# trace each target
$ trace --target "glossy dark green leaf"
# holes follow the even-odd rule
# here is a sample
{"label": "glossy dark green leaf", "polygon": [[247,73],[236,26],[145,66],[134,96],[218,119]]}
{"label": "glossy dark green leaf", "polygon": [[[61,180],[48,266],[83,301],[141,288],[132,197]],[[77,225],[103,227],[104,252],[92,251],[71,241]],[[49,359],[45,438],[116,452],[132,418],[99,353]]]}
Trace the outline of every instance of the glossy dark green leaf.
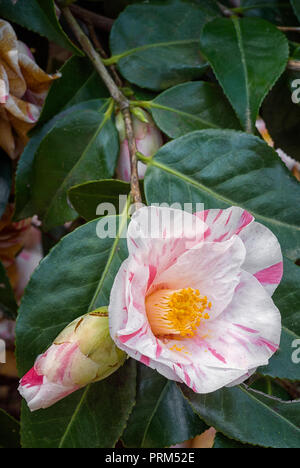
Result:
{"label": "glossy dark green leaf", "polygon": [[46,230],[76,218],[77,214],[67,201],[67,192],[69,188],[77,184],[94,179],[111,178],[114,173],[119,151],[119,137],[111,115],[107,113],[107,102],[99,101],[99,110],[85,110],[70,113],[56,124],[44,138],[38,149],[34,162],[34,180],[32,193],[34,204]]}
{"label": "glossy dark green leaf", "polygon": [[207,128],[225,128],[240,129],[241,126],[235,114],[221,90],[217,85],[205,82],[195,82],[178,85],[165,91],[149,103],[150,108],[154,119],[159,128],[171,138],[176,138],[194,130],[199,130]]}
{"label": "glossy dark green leaf", "polygon": [[110,40],[111,50],[113,57],[112,61],[117,63],[122,75],[129,81],[139,86],[155,90],[161,90],[182,82],[199,78],[206,69],[206,64],[199,51],[199,40],[202,28],[205,23],[217,15],[215,12],[191,3],[176,0],[161,2],[154,4],[139,4],[129,6],[119,17],[113,27]]}
{"label": "glossy dark green leaf", "polygon": [[206,395],[198,395],[183,385],[181,388],[185,396],[187,397],[193,408],[207,424],[212,426],[230,438],[235,439],[243,443],[247,443],[266,447],[281,448],[296,448],[299,446],[300,434],[300,401],[288,402],[284,402],[276,398],[270,397],[260,392],[241,386],[230,388],[224,388],[216,392]]}
{"label": "glossy dark green leaf", "polygon": [[79,49],[72,43],[64,32],[60,25],[56,15],[55,5],[53,0],[19,0],[15,2],[8,0],[0,0],[0,16],[5,19],[11,21],[40,34],[40,35],[45,36],[50,40],[73,52],[80,54]]}
{"label": "glossy dark green leaf", "polygon": [[0,310],[3,311],[6,317],[14,319],[16,316],[18,307],[16,301],[12,287],[6,273],[6,271],[2,263],[0,261]]}
{"label": "glossy dark green leaf", "polygon": [[253,448],[255,447],[246,444],[242,444],[239,442],[228,438],[221,433],[217,433],[215,437],[215,440],[213,448],[218,449],[226,449],[239,448],[237,449],[244,448]]}
{"label": "glossy dark green leaf", "polygon": [[195,414],[187,402],[183,397],[175,382],[168,380],[155,371],[143,365],[139,365],[137,379],[137,392],[136,403],[128,421],[127,427],[122,437],[122,439],[126,447],[155,448],[167,447],[188,440],[205,431],[207,427],[203,421]]}
{"label": "glossy dark green leaf", "polygon": [[108,180],[91,181],[72,187],[68,193],[68,197],[75,210],[84,218],[89,221],[94,219],[105,214],[107,214],[98,208],[100,204],[105,203],[105,204],[110,203],[115,210],[115,213],[108,213],[111,214],[117,214],[123,211],[124,207],[124,203],[126,204],[127,197],[130,192],[130,184],[119,180],[112,179]]}
{"label": "glossy dark green leaf", "polygon": [[8,201],[11,189],[12,177],[12,173],[11,162],[8,156],[2,151],[0,151],[0,218],[1,218],[6,208]]}
{"label": "glossy dark green leaf", "polygon": [[282,400],[289,401],[291,400],[291,395],[277,381],[273,379],[268,376],[261,376],[255,375],[255,380],[252,384],[250,378],[249,385],[252,389],[257,390],[268,395],[278,398]]}
{"label": "glossy dark green leaf", "polygon": [[95,71],[90,61],[84,57],[73,56],[63,66],[60,71],[62,75],[60,79],[55,81],[51,87],[46,99],[39,121],[39,126],[52,118],[64,109],[68,108],[81,102],[97,99],[109,97],[107,90],[104,85],[99,76]]}
{"label": "glossy dark green leaf", "polygon": [[[222,86],[225,93],[236,112],[243,126],[247,132],[254,132],[256,119],[263,100],[285,69],[289,55],[289,51],[287,39],[274,25],[258,18],[241,18],[234,17],[230,19],[217,19],[204,26],[201,38],[201,49],[210,63],[218,80]],[[270,50],[276,50],[276,54],[270,54]]]}
{"label": "glossy dark green leaf", "polygon": [[143,161],[150,165],[146,173],[145,182],[145,192],[148,203],[204,203],[206,209],[211,208],[224,208],[234,205],[238,205],[252,212],[258,221],[268,226],[278,237],[285,255],[295,261],[300,257],[300,213],[299,209],[300,197],[300,185],[284,166],[273,149],[257,137],[230,130],[203,130],[188,134],[169,143],[159,150],[151,161]]}
{"label": "glossy dark green leaf", "polygon": [[20,426],[18,422],[12,417],[0,408],[0,448],[20,448]]}
{"label": "glossy dark green leaf", "polygon": [[273,23],[280,25],[292,25],[295,23],[295,19],[293,11],[288,1],[283,2],[282,0],[241,0],[240,4],[243,15],[247,16],[258,17],[263,18]]}
{"label": "glossy dark green leaf", "polygon": [[63,119],[68,113],[75,112],[85,109],[93,109],[97,110],[99,106],[99,100],[90,100],[92,101],[82,102],[59,114],[54,117],[42,127],[35,129],[19,160],[16,175],[16,203],[14,217],[14,221],[18,221],[35,215],[37,211],[32,195],[32,188],[34,184],[34,159],[37,151],[43,139],[52,129],[58,120]]}
{"label": "glossy dark green leaf", "polygon": [[297,16],[297,17],[300,23],[300,1],[298,0],[290,0],[292,6],[296,16]]}
{"label": "glossy dark green leaf", "polygon": [[300,280],[300,267],[296,265],[288,259],[285,259],[284,266],[284,276],[280,285],[273,296],[274,301],[281,313],[282,319],[282,336],[279,350],[272,358],[268,366],[259,369],[259,372],[265,375],[292,380],[300,380],[300,368],[299,363],[293,362],[292,355],[294,351],[293,344],[294,340],[300,340],[300,292],[299,288]]}
{"label": "glossy dark green leaf", "polygon": [[[121,263],[127,256],[126,239],[120,239],[118,233],[126,226],[127,216],[123,215],[114,238],[99,239],[96,232],[98,220],[86,224],[62,239],[42,262],[33,275],[24,295],[17,324],[17,356],[20,375],[26,373],[32,366],[37,355],[46,350],[61,330],[73,319],[108,303],[111,287]],[[135,380],[135,363],[129,363],[110,378],[79,391],[51,408],[31,414],[25,407],[22,418],[22,442],[25,447],[109,447],[114,445],[121,435],[134,403],[136,385]],[[117,218],[109,217],[104,221],[116,224]]]}

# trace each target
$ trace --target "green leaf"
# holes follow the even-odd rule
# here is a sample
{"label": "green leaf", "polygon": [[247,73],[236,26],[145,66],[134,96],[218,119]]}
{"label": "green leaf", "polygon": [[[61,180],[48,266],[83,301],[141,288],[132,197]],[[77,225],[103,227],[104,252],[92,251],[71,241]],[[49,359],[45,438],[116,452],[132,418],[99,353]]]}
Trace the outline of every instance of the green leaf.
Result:
{"label": "green leaf", "polygon": [[0,218],[1,218],[6,208],[8,201],[11,189],[12,177],[12,171],[11,162],[8,156],[2,151],[0,153]]}
{"label": "green leaf", "polygon": [[6,271],[2,263],[0,261],[0,308],[4,313],[7,318],[15,319],[17,314],[17,310],[18,308],[12,287],[6,273]]}
{"label": "green leaf", "polygon": [[[232,17],[232,19],[217,19],[205,25],[201,38],[201,49],[210,63],[218,80],[222,86],[224,91],[236,112],[246,132],[254,132],[256,119],[261,105],[265,97],[285,69],[289,55],[289,49],[286,37],[273,25],[261,19]],[[276,50],[276,54],[270,54],[270,50]]]}
{"label": "green leaf", "polygon": [[300,401],[290,402],[284,402],[276,398],[270,397],[260,392],[241,386],[230,388],[224,388],[216,392],[206,395],[202,395],[196,394],[185,386],[181,386],[183,393],[188,399],[194,410],[208,425],[212,426],[230,438],[236,439],[241,442],[275,448],[296,448],[299,446],[300,430]]}
{"label": "green leaf", "polygon": [[0,408],[0,448],[20,448],[20,426],[18,422],[12,417]]}
{"label": "green leaf", "polygon": [[64,64],[60,71],[62,75],[60,79],[55,81],[51,87],[46,99],[39,121],[39,126],[52,118],[61,111],[81,102],[88,101],[94,99],[107,98],[109,95],[105,86],[89,60],[84,57],[73,56]]}
{"label": "green leaf", "polygon": [[299,23],[300,21],[300,1],[298,0],[290,0],[292,6],[295,14],[297,16]]}
{"label": "green leaf", "polygon": [[215,440],[213,448],[218,449],[239,448],[253,448],[255,447],[246,444],[242,444],[232,439],[227,438],[227,437],[220,433],[216,433]]}
{"label": "green leaf", "polygon": [[[127,216],[125,212],[120,218],[110,217],[101,221],[116,224],[116,238],[98,239],[96,232],[98,219],[86,224],[62,239],[51,251],[34,273],[26,290],[21,306],[17,323],[17,357],[20,376],[24,375],[33,365],[37,355],[45,351],[63,328],[74,319],[86,313],[109,303],[110,290],[116,274],[122,262],[128,255],[127,250],[126,239],[120,238],[120,234],[127,225]],[[51,408],[31,414],[25,407],[22,417],[22,439],[24,447],[106,447],[113,446],[122,433],[134,402],[136,385],[135,380],[135,364],[130,362],[109,379],[92,385],[74,394]]]}
{"label": "green leaf", "polygon": [[43,139],[52,129],[56,123],[70,113],[86,109],[93,109],[97,110],[99,106],[99,100],[93,100],[86,102],[82,102],[53,117],[49,122],[43,126],[34,130],[29,141],[26,146],[19,160],[16,175],[16,203],[14,217],[14,221],[18,221],[35,215],[37,211],[32,196],[32,188],[34,185],[34,173],[33,166],[36,153]]}
{"label": "green leaf", "polygon": [[247,16],[260,17],[265,19],[273,23],[284,26],[288,25],[292,26],[295,22],[294,15],[292,9],[288,3],[281,0],[240,0],[241,8],[243,15]]}
{"label": "green leaf", "polygon": [[126,447],[141,448],[158,448],[171,446],[188,440],[205,431],[207,427],[193,411],[187,402],[183,397],[175,382],[168,380],[155,371],[143,365],[139,365],[137,377],[137,392],[136,403],[128,422],[127,427],[122,437],[122,439]]}
{"label": "green leaf", "polygon": [[18,0],[15,4],[11,1],[4,0],[0,0],[0,16],[5,19],[18,24],[43,36],[76,54],[82,55],[78,48],[72,43],[64,32],[59,23],[56,14],[54,2],[53,0]]}
{"label": "green leaf", "polygon": [[226,208],[233,205],[238,205],[250,211],[255,216],[257,220],[271,229],[279,239],[285,255],[295,261],[300,257],[300,213],[299,209],[300,197],[300,185],[284,166],[275,151],[257,137],[230,130],[204,130],[190,133],[171,142],[160,149],[152,160],[143,159],[145,163],[150,165],[145,175],[145,191],[148,204],[155,203],[204,203],[205,209],[214,208]]}
{"label": "green leaf", "polygon": [[107,112],[107,102],[99,101],[99,110],[83,110],[79,112],[73,112],[57,122],[53,128],[44,138],[38,149],[34,162],[34,179],[32,195],[37,212],[43,222],[44,229],[48,230],[67,221],[71,221],[77,217],[77,213],[69,204],[67,198],[68,189],[77,184],[96,178],[100,179],[111,178],[114,173],[119,151],[119,137],[110,112]]}
{"label": "green leaf", "polygon": [[201,56],[199,48],[199,40],[203,24],[218,15],[199,6],[177,0],[178,1],[167,1],[155,4],[139,4],[129,6],[117,19],[112,29],[110,41],[112,56],[111,62],[117,63],[122,75],[129,81],[139,86],[155,90],[161,90],[182,82],[199,78],[206,69],[207,65]]}
{"label": "green leaf", "polygon": [[205,82],[195,82],[178,85],[164,92],[146,105],[149,105],[154,119],[159,128],[171,138],[176,138],[195,130],[199,130],[207,128],[225,128],[240,129],[241,126],[235,114],[221,90],[217,85]]}
{"label": "green leaf", "polygon": [[295,340],[300,339],[300,293],[299,289],[300,279],[300,267],[296,265],[288,259],[285,259],[284,266],[284,276],[282,282],[276,291],[273,297],[275,303],[281,313],[282,319],[282,336],[279,351],[271,358],[269,366],[258,369],[261,374],[291,380],[300,380],[300,367],[298,363],[294,363],[292,359],[292,354],[294,350],[292,345]]}
{"label": "green leaf", "polygon": [[[97,211],[98,206],[103,203],[110,203],[115,209],[115,214],[121,213],[124,208],[124,201],[126,205],[127,196],[130,192],[130,184],[119,180],[112,179],[110,180],[105,180],[91,181],[72,187],[68,192],[68,197],[72,205],[79,214],[79,215],[89,221],[106,213],[98,212]],[[123,195],[122,200],[119,197]]]}

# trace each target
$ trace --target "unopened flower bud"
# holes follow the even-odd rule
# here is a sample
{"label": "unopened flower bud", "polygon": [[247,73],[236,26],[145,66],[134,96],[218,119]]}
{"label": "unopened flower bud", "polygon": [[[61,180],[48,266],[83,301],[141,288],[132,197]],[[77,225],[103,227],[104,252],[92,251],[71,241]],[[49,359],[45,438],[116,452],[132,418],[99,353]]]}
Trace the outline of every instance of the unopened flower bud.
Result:
{"label": "unopened flower bud", "polygon": [[77,390],[91,383],[104,379],[116,371],[126,361],[126,354],[117,348],[110,337],[107,308],[100,308],[77,319],[67,326],[60,334],[48,350],[42,355],[38,356],[34,366],[20,381],[19,391],[26,400],[31,411],[49,407],[63,398]]}
{"label": "unopened flower bud", "polygon": [[[136,142],[137,151],[147,157],[152,157],[163,144],[162,134],[156,126],[150,114],[140,108],[134,108],[132,117],[134,134]],[[120,152],[117,170],[117,175],[119,179],[129,182],[131,177],[131,169],[130,156],[128,142],[126,138],[125,123],[121,112],[119,112],[116,117],[116,126],[119,133],[120,143]],[[145,177],[146,165],[139,161],[138,164],[138,172],[140,180]]]}

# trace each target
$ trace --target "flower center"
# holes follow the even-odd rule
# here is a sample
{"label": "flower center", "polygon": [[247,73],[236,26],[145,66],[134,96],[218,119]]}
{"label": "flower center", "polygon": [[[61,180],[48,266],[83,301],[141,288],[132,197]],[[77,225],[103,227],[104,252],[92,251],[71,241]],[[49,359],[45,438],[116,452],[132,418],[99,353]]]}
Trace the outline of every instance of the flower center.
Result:
{"label": "flower center", "polygon": [[157,336],[174,335],[185,337],[191,337],[195,335],[197,327],[200,325],[201,319],[210,319],[209,315],[206,311],[211,308],[212,304],[208,300],[207,296],[201,296],[199,290],[190,288],[175,290],[165,289],[159,290],[147,297],[145,302],[147,315],[153,334]]}

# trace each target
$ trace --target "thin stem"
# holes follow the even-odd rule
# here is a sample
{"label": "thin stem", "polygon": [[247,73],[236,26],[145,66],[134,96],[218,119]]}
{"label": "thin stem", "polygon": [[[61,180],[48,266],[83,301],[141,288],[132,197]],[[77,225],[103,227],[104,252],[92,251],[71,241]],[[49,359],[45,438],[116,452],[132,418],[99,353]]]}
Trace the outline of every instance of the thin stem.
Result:
{"label": "thin stem", "polygon": [[298,60],[289,60],[287,67],[289,70],[300,71],[300,61]]}
{"label": "thin stem", "polygon": [[278,26],[277,28],[282,31],[285,32],[290,32],[288,31],[296,32],[300,32],[300,27],[290,27]]}
{"label": "thin stem", "polygon": [[128,99],[123,94],[115,82],[110,75],[102,61],[100,56],[89,39],[79,25],[68,7],[64,7],[62,11],[69,25],[86,54],[92,62],[95,68],[107,87],[112,97],[120,109],[124,117],[126,134],[128,142],[129,150],[131,161],[131,192],[134,203],[138,204],[142,204],[142,199],[139,185],[137,163],[136,148],[136,144],[134,136],[133,125],[130,110],[130,104]]}
{"label": "thin stem", "polygon": [[96,27],[103,30],[110,31],[113,25],[114,21],[114,20],[95,13],[85,9],[77,5],[70,5],[70,9],[74,15],[75,16],[80,19],[81,19],[85,22],[91,24]]}
{"label": "thin stem", "polygon": [[224,16],[229,17],[234,15],[233,11],[225,6],[221,3],[217,1],[218,2],[216,2],[219,8]]}
{"label": "thin stem", "polygon": [[[108,55],[102,46],[99,40],[94,27],[93,25],[89,24],[88,27],[91,39],[97,49],[101,55],[102,58],[107,59]],[[123,87],[123,83],[120,77],[117,72],[115,65],[113,65],[109,66],[113,77],[118,87],[121,88]]]}

